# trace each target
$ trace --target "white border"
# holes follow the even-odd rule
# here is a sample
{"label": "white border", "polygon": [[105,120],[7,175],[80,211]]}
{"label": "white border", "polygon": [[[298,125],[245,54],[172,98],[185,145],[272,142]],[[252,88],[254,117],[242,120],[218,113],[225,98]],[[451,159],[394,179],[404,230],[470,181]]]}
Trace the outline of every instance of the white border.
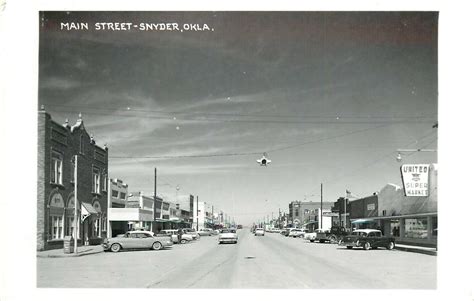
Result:
{"label": "white border", "polygon": [[[471,191],[472,183],[472,113],[472,58],[473,53],[471,12],[466,2],[458,1],[453,4],[443,4],[439,1],[332,1],[321,2],[271,1],[236,1],[228,4],[223,1],[178,1],[162,3],[155,1],[116,1],[110,0],[92,1],[19,1],[7,0],[5,9],[0,15],[0,139],[2,146],[0,150],[1,170],[0,179],[2,195],[0,202],[1,228],[4,232],[0,250],[0,300],[59,300],[65,298],[69,300],[124,299],[179,298],[191,300],[199,299],[242,298],[254,297],[263,300],[300,300],[320,298],[353,300],[361,298],[390,300],[411,299],[424,300],[474,300],[472,268],[472,227],[471,217],[473,200]],[[130,289],[122,290],[70,289],[36,289],[36,237],[32,229],[36,228],[36,144],[38,50],[38,14],[40,10],[214,10],[235,10],[310,11],[314,10],[377,11],[440,11],[439,26],[439,117],[441,125],[439,132],[439,160],[440,172],[439,209],[440,231],[438,265],[438,291],[372,290],[233,290],[229,295],[220,290],[157,290]],[[17,230],[13,238],[11,230]]]}

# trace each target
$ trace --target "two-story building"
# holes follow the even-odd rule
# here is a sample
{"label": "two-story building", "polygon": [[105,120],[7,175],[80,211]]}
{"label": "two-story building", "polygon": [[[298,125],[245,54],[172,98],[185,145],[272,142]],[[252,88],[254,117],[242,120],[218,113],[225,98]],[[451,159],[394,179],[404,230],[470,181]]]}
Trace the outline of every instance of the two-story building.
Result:
{"label": "two-story building", "polygon": [[[71,126],[67,120],[62,124],[55,122],[42,106],[38,113],[37,192],[37,250],[42,250],[63,247],[63,240],[65,236],[74,236],[76,231],[78,244],[99,244],[106,235],[107,228],[108,150],[107,146],[99,147],[92,136],[86,130],[80,113],[76,123]],[[77,167],[77,177],[74,175]]]}
{"label": "two-story building", "polygon": [[[294,201],[289,204],[288,225],[294,227],[305,227],[310,230],[314,230],[319,229],[326,230],[330,229],[331,225],[331,216],[326,214],[331,213],[331,207],[332,203],[328,202],[323,202],[321,211],[321,202],[310,202]],[[320,221],[322,222],[320,226]]]}

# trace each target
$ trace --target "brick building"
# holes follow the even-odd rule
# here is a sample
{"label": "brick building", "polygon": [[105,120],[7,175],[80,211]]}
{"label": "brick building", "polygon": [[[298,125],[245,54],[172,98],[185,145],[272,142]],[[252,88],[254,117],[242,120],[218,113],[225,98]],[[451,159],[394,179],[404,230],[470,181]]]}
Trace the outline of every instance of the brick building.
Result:
{"label": "brick building", "polygon": [[74,125],[70,126],[67,121],[63,124],[57,123],[42,107],[38,113],[37,194],[37,250],[42,250],[63,247],[64,236],[73,236],[75,199],[74,194],[74,157],[78,154],[77,195],[78,205],[77,203],[78,244],[98,244],[106,236],[107,222],[107,189],[108,167],[108,150],[106,146],[102,147],[97,146],[94,139],[86,131],[81,115]]}
{"label": "brick building", "polygon": [[[322,218],[321,215],[321,202],[309,202],[295,201],[290,203],[289,204],[289,209],[288,220],[289,224],[293,227],[305,227],[312,231],[316,229],[323,229],[325,230],[331,228],[331,216],[326,216],[326,213],[331,213],[331,207],[332,203],[328,202],[323,202],[322,207]],[[320,228],[319,222],[320,218],[322,220],[322,224]]]}

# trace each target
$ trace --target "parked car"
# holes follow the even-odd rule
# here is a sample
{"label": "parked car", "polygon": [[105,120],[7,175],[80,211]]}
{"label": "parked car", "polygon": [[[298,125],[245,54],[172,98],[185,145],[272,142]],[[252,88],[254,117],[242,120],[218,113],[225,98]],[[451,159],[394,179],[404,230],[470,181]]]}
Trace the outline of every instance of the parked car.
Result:
{"label": "parked car", "polygon": [[265,234],[265,230],[262,228],[256,228],[254,235],[257,236],[264,236]]}
{"label": "parked car", "polygon": [[300,238],[304,236],[304,234],[308,231],[305,229],[293,229],[289,231],[288,237],[298,238],[296,237]]}
{"label": "parked car", "polygon": [[317,232],[321,230],[315,230],[317,231],[305,233],[303,237],[304,240],[309,240],[307,241],[314,242],[316,240]]}
{"label": "parked car", "polygon": [[198,234],[201,236],[210,236],[212,235],[212,231],[214,230],[207,228],[203,228],[205,229],[199,229],[201,230],[197,231],[197,235]]}
{"label": "parked car", "polygon": [[173,243],[172,242],[170,237],[166,236],[160,236],[154,235],[154,233],[150,231],[128,231],[121,237],[117,237],[105,239],[103,245],[104,251],[118,252],[122,249],[138,249],[142,248],[149,249],[158,250],[162,249],[166,247],[171,247]]}
{"label": "parked car", "polygon": [[236,244],[238,240],[238,238],[237,234],[235,230],[227,229],[226,230],[225,228],[220,230],[220,235],[219,233],[218,240],[219,244],[226,243],[232,243]]}
{"label": "parked car", "polygon": [[354,247],[360,247],[366,250],[371,248],[384,247],[391,251],[395,246],[395,238],[390,236],[383,236],[380,230],[370,229],[361,229],[359,230],[354,230],[351,235],[345,236],[339,243],[340,246],[345,246],[349,249],[352,249]]}
{"label": "parked car", "polygon": [[333,226],[329,231],[320,231],[316,232],[316,238],[315,240],[319,241],[321,243],[327,242],[336,243],[342,239],[347,235],[350,233],[345,229],[345,228],[337,226]]}
{"label": "parked car", "polygon": [[183,233],[185,233],[191,235],[194,240],[196,240],[200,238],[200,235],[197,233],[195,229],[187,228],[183,228]]}
{"label": "parked car", "polygon": [[167,230],[162,230],[158,233],[161,235],[166,235],[170,237],[173,243],[179,243],[183,244],[193,240],[193,238],[190,234],[182,233],[181,238],[181,240],[179,240],[178,235],[178,230],[173,229],[169,229]]}

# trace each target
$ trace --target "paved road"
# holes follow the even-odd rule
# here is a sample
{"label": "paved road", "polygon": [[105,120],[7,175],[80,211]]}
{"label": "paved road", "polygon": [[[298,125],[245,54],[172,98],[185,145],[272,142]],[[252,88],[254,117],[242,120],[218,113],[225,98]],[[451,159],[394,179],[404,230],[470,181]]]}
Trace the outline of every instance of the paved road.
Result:
{"label": "paved road", "polygon": [[372,288],[387,289],[436,289],[436,257],[427,255],[394,250],[390,251],[383,249],[365,251],[340,248],[336,245],[305,242],[301,239],[287,238],[275,233],[268,233],[263,237],[254,237],[247,229],[239,230],[239,244],[217,245],[217,237],[203,237],[199,241],[184,245],[175,245],[171,250],[153,251],[132,251],[115,253],[106,253],[74,258],[38,258],[38,287],[89,287],[184,288],[267,288],[362,289]]}

